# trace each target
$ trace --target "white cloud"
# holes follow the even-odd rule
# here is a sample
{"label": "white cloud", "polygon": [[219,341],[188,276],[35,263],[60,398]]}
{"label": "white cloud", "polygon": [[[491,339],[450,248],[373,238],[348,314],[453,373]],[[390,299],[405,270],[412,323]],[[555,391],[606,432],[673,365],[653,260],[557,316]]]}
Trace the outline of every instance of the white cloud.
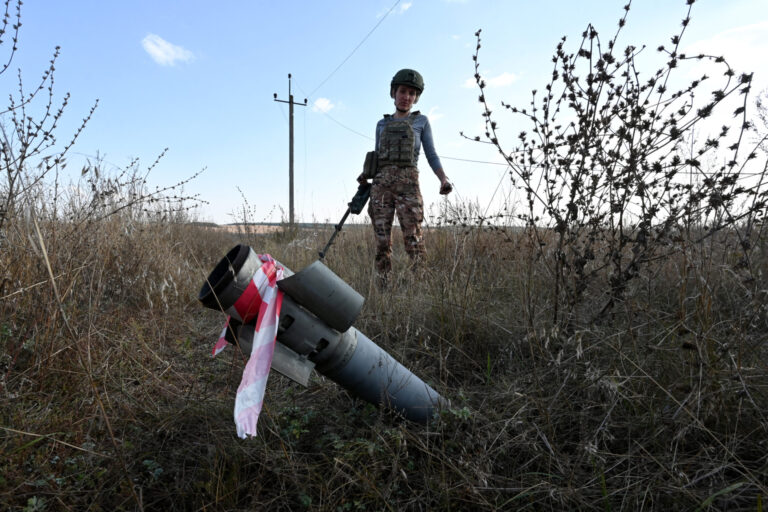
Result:
{"label": "white cloud", "polygon": [[336,106],[328,99],[326,98],[319,98],[313,103],[312,109],[314,112],[318,112],[327,113]]}
{"label": "white cloud", "polygon": [[433,106],[426,115],[431,123],[433,123],[443,117],[443,113],[439,113],[436,111],[440,108],[436,106]]}
{"label": "white cloud", "polygon": [[155,62],[163,66],[172,66],[179,62],[187,62],[194,59],[193,53],[180,46],[175,45],[163,39],[159,36],[155,34],[148,34],[142,41],[142,46]]}
{"label": "white cloud", "polygon": [[492,78],[487,79],[487,83],[489,87],[502,87],[510,85],[518,79],[517,75],[507,72],[502,73],[502,74]]}
{"label": "white cloud", "polygon": [[[490,88],[498,88],[507,86],[515,82],[518,78],[518,76],[512,73],[504,72],[495,77],[491,77],[483,76],[483,80],[486,82],[486,86]],[[471,77],[464,82],[463,87],[468,88],[475,88],[477,85],[475,78]]]}
{"label": "white cloud", "polygon": [[390,13],[390,10],[394,14],[402,14],[411,8],[414,2],[405,2],[399,6],[399,8],[395,10],[391,10],[391,8],[385,8],[380,11],[376,14],[376,18],[379,19],[386,15]]}

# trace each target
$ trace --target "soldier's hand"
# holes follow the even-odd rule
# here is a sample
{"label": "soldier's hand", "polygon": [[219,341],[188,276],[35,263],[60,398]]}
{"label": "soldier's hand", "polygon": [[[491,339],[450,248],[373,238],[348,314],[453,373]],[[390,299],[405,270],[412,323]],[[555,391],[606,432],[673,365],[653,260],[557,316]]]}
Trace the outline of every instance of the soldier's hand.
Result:
{"label": "soldier's hand", "polygon": [[450,182],[447,179],[441,183],[440,190],[440,194],[442,195],[446,195],[450,193],[453,189],[453,188]]}
{"label": "soldier's hand", "polygon": [[356,179],[359,184],[363,184],[367,183],[367,179],[364,177],[364,173],[361,173]]}

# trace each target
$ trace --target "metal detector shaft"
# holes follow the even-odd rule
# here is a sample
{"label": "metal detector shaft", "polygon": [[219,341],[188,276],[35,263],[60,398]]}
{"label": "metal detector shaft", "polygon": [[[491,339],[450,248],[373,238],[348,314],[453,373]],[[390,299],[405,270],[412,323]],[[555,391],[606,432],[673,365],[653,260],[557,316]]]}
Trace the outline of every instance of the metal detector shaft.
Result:
{"label": "metal detector shaft", "polygon": [[366,182],[359,184],[356,194],[348,204],[348,208],[339,223],[335,225],[335,230],[323,250],[319,252],[319,258],[322,262],[326,253],[332,244],[336,236],[341,230],[343,225],[350,213],[358,214],[362,211],[370,196],[371,184]]}
{"label": "metal detector shaft", "polygon": [[344,223],[351,212],[351,208],[348,207],[345,213],[339,223],[334,226],[334,231],[324,248],[319,253],[319,259],[323,260],[326,253],[332,244],[334,240],[337,235],[341,230]]}

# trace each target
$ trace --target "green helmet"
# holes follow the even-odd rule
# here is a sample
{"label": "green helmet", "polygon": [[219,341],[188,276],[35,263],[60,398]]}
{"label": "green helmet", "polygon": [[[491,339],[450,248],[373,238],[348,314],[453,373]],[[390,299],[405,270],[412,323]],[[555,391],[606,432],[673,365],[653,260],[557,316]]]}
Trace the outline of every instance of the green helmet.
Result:
{"label": "green helmet", "polygon": [[422,75],[414,69],[401,69],[393,76],[390,86],[390,95],[394,98],[396,86],[400,85],[404,85],[412,87],[418,90],[420,95],[424,89],[424,81]]}

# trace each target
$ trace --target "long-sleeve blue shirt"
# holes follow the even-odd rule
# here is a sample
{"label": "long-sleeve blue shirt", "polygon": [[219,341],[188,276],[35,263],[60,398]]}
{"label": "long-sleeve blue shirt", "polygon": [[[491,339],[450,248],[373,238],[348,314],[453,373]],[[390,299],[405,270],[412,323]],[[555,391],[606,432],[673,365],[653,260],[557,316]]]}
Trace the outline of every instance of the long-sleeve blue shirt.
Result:
{"label": "long-sleeve blue shirt", "polygon": [[[414,118],[412,123],[412,127],[414,132],[414,162],[418,162],[420,147],[423,145],[426,158],[433,171],[437,169],[442,169],[441,163],[434,146],[434,142],[430,125],[427,116],[423,115],[417,111],[411,114]],[[404,118],[396,118],[393,116],[386,116],[377,123],[375,137],[375,147],[378,152],[381,136],[387,123],[397,120],[401,120]]]}

